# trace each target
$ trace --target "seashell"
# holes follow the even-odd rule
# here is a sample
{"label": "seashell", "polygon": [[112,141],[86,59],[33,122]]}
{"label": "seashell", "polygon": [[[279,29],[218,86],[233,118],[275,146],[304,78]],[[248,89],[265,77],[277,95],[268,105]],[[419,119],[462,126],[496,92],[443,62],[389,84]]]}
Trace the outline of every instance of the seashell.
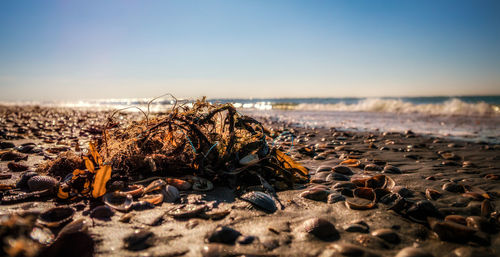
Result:
{"label": "seashell", "polygon": [[30,191],[40,191],[48,189],[54,189],[58,186],[58,181],[56,179],[49,176],[34,176],[30,178],[29,178],[27,182]]}
{"label": "seashell", "polygon": [[300,197],[306,198],[311,200],[320,201],[326,201],[330,192],[329,190],[322,188],[312,187],[314,188],[309,189],[305,191],[300,194]]}
{"label": "seashell", "polygon": [[500,180],[500,175],[496,174],[486,174],[484,178],[492,180]]}
{"label": "seashell", "polygon": [[373,201],[361,198],[355,198],[353,199],[346,199],[345,203],[348,208],[355,210],[366,210],[374,208],[376,204],[375,201]]}
{"label": "seashell", "polygon": [[146,249],[154,245],[155,238],[154,233],[148,230],[135,230],[134,232],[126,236],[123,240],[124,244],[124,248],[130,250],[134,251],[138,251]]}
{"label": "seashell", "polygon": [[121,192],[132,195],[132,197],[138,197],[142,195],[143,195],[144,191],[144,186],[140,185],[139,185],[133,184],[135,185],[130,185],[124,190]]}
{"label": "seashell", "polygon": [[163,203],[164,199],[164,194],[160,193],[161,194],[156,194],[146,195],[138,199],[141,201],[145,201],[150,203],[154,205],[158,205],[162,203]]}
{"label": "seashell", "polygon": [[114,212],[109,206],[105,205],[101,205],[91,210],[90,215],[91,218],[95,218],[101,220],[110,220],[111,217],[115,214]]}
{"label": "seashell", "polygon": [[372,188],[366,187],[359,187],[361,188],[356,188],[353,192],[353,196],[356,198],[361,198],[366,199],[371,201],[375,201],[376,200],[376,196],[374,191]]}
{"label": "seashell", "polygon": [[431,228],[439,237],[440,239],[444,241],[463,242],[467,242],[472,236],[476,231],[476,230],[460,224],[454,222],[444,221],[441,222],[434,218],[428,218],[428,221]]}
{"label": "seashell", "polygon": [[169,185],[166,185],[166,186],[162,188],[163,200],[164,202],[173,203],[180,199],[180,194],[177,188],[173,186]]}
{"label": "seashell", "polygon": [[372,178],[371,176],[367,175],[360,175],[358,174],[351,177],[351,183],[352,183],[357,187],[365,187],[366,183],[366,181]]}
{"label": "seashell", "polygon": [[374,188],[387,188],[388,178],[390,178],[384,175],[376,175],[370,178],[365,181],[365,187]]}
{"label": "seashell", "polygon": [[31,239],[32,239],[40,243],[40,244],[47,245],[51,243],[54,239],[54,235],[53,234],[49,229],[41,227],[35,227],[31,230],[30,235]]}
{"label": "seashell", "polygon": [[339,173],[345,175],[352,175],[354,174],[350,168],[346,166],[338,165],[330,169],[335,173]]}
{"label": "seashell", "polygon": [[253,165],[259,162],[259,158],[257,154],[250,154],[240,159],[239,164],[243,166],[248,166]]}
{"label": "seashell", "polygon": [[50,209],[41,213],[38,219],[38,222],[43,225],[47,227],[58,227],[63,224],[68,222],[72,219],[75,212],[74,208],[68,207],[53,207],[55,208],[50,208]]}
{"label": "seashell", "polygon": [[277,209],[276,204],[273,199],[272,197],[265,193],[258,191],[253,191],[243,195],[239,198],[250,203],[254,206],[258,208],[267,212],[272,213],[276,211]]}
{"label": "seashell", "polygon": [[490,212],[491,214],[494,210],[494,208],[493,206],[489,200],[485,199],[481,204],[481,216],[486,217],[490,217]]}
{"label": "seashell", "polygon": [[166,213],[176,219],[184,219],[193,218],[197,216],[204,211],[205,211],[206,207],[205,205],[186,205],[188,206],[183,206],[179,208],[177,208]]}
{"label": "seashell", "polygon": [[103,197],[103,202],[108,206],[116,210],[120,211],[125,212],[129,210],[133,202],[132,195],[118,192],[112,192],[105,194]]}
{"label": "seashell", "polygon": [[382,198],[383,197],[387,195],[392,193],[391,192],[390,190],[385,188],[386,189],[377,188],[375,189],[373,189],[373,190],[375,194],[375,200],[376,198],[378,202],[380,198],[381,200]]}
{"label": "seashell", "polygon": [[62,228],[57,237],[58,238],[59,238],[65,235],[74,233],[79,232],[87,232],[88,230],[88,224],[87,220],[83,219],[79,219],[69,223]]}
{"label": "seashell", "polygon": [[166,182],[162,179],[157,179],[152,182],[146,187],[145,187],[143,191],[143,195],[157,190],[161,190],[162,187],[166,185]]}
{"label": "seashell", "polygon": [[434,257],[433,255],[425,251],[425,250],[413,247],[406,247],[399,251],[395,257]]}
{"label": "seashell", "polygon": [[444,221],[454,222],[458,224],[465,225],[467,225],[466,218],[464,216],[458,215],[449,215],[445,217]]}
{"label": "seashell", "polygon": [[206,238],[207,242],[216,243],[221,243],[225,244],[232,245],[241,234],[240,232],[229,227],[225,226],[220,226],[215,229],[215,231],[214,231],[209,234],[208,234]]}
{"label": "seashell", "polygon": [[439,198],[440,196],[441,198],[441,193],[438,191],[433,189],[427,188],[425,192],[426,198],[429,200],[435,200]]}
{"label": "seashell", "polygon": [[36,176],[38,176],[38,173],[33,171],[28,171],[22,174],[20,179],[16,184],[16,188],[27,188],[28,186],[28,180],[33,177]]}
{"label": "seashell", "polygon": [[155,207],[154,204],[151,203],[146,201],[135,201],[137,202],[133,202],[131,206],[131,209],[138,211],[148,210],[149,209],[153,209]]}
{"label": "seashell", "polygon": [[382,171],[382,173],[395,174],[400,174],[402,173],[400,169],[392,165],[386,165]]}
{"label": "seashell", "polygon": [[179,179],[171,178],[166,178],[166,180],[167,184],[171,185],[175,187],[180,190],[187,190],[191,189],[192,185],[192,184],[187,181]]}
{"label": "seashell", "polygon": [[370,234],[373,236],[375,236],[380,238],[387,242],[394,244],[398,244],[401,241],[399,236],[396,232],[391,229],[377,229]]}
{"label": "seashell", "polygon": [[356,167],[360,166],[361,163],[360,160],[356,159],[348,159],[343,161],[339,164],[342,165],[350,167]]}
{"label": "seashell", "polygon": [[13,171],[14,172],[19,172],[28,170],[29,168],[28,166],[21,163],[13,162],[9,162],[7,166],[9,170]]}
{"label": "seashell", "polygon": [[335,239],[339,237],[339,234],[334,225],[330,222],[324,219],[320,218],[311,218],[313,219],[306,220],[303,224],[303,225],[302,229],[306,232],[311,234],[321,239]]}
{"label": "seashell", "polygon": [[213,185],[211,181],[202,178],[196,177],[196,178],[194,181],[192,188],[196,191],[209,191],[213,189]]}

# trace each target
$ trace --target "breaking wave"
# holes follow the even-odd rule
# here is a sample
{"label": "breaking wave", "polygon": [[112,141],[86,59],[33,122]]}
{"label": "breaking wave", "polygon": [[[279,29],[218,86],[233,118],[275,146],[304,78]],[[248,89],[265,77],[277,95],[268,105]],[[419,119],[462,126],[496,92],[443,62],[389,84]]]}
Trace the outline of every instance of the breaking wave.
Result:
{"label": "breaking wave", "polygon": [[296,104],[292,103],[288,104],[281,103],[272,105],[272,109],[302,110],[311,111],[325,111],[370,112],[408,113],[418,113],[432,115],[453,115],[476,116],[495,116],[500,115],[500,106],[486,103],[484,102],[468,103],[456,98],[451,99],[440,103],[417,103],[407,102],[400,99],[390,99],[371,98],[359,100],[357,103],[347,103],[343,102],[333,103],[300,103]]}

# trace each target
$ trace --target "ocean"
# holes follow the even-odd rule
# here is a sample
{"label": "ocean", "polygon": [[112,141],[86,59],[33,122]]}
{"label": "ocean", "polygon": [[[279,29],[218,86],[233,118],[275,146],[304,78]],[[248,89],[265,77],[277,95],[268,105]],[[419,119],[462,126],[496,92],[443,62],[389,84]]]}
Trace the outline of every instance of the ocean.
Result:
{"label": "ocean", "polygon": [[[302,127],[313,128],[327,128],[334,127],[338,129],[369,131],[385,131],[402,132],[408,130],[418,133],[433,136],[449,137],[455,139],[478,142],[500,143],[500,96],[457,96],[455,97],[392,97],[370,98],[272,98],[264,99],[260,98],[242,99],[209,99],[210,102],[231,103],[235,105],[241,113],[258,117],[263,117],[273,120]],[[4,102],[0,104],[13,105],[33,105],[99,109],[119,109],[134,106],[147,110],[147,104],[152,99],[102,99],[71,102]],[[172,98],[165,97],[155,100],[150,106],[151,112],[159,112],[168,110],[173,104]],[[190,99],[178,100],[189,103]],[[137,111],[132,108],[127,111]]]}

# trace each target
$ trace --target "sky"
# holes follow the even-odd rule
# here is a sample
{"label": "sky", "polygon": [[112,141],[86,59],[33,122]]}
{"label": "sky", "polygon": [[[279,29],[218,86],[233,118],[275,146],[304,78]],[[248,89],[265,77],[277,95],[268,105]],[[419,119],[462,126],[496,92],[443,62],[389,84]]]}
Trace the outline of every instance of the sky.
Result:
{"label": "sky", "polygon": [[500,95],[500,1],[486,0],[357,1],[231,0],[128,1],[124,0],[72,1],[0,0],[0,100],[65,100],[152,97],[168,93],[181,97],[238,98],[263,97],[352,97],[462,95]]}

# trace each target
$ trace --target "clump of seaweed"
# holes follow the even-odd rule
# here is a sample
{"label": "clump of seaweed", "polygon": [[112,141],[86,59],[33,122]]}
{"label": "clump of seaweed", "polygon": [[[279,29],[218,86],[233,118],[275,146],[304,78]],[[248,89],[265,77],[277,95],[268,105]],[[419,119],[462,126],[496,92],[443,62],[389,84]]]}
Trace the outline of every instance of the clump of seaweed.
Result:
{"label": "clump of seaweed", "polygon": [[231,178],[236,186],[254,181],[258,183],[269,180],[291,186],[296,182],[306,182],[308,178],[308,173],[306,169],[296,163],[289,157],[280,151],[269,147],[270,133],[261,123],[251,117],[240,114],[232,104],[226,104],[210,103],[203,98],[192,103],[178,104],[176,99],[171,111],[151,119],[146,112],[143,121],[135,121],[126,126],[117,126],[113,117],[116,113],[109,117],[107,126],[103,131],[102,139],[97,146],[104,161],[112,166],[113,170],[134,178],[141,178],[153,176],[173,176],[194,175],[207,178],[213,181],[222,178]]}
{"label": "clump of seaweed", "polygon": [[55,159],[44,163],[39,166],[37,170],[39,172],[46,173],[50,175],[55,177],[59,177],[63,178],[74,170],[77,169],[82,169],[85,167],[82,158],[74,152],[70,151],[62,153]]}

